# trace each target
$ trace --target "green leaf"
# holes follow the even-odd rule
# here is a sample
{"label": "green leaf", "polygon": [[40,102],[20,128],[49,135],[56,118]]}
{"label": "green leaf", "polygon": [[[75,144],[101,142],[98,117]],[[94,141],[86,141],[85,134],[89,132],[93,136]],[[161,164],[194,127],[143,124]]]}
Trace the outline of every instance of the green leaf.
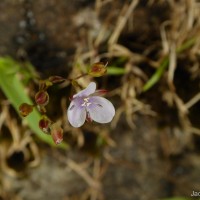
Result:
{"label": "green leaf", "polygon": [[191,200],[191,198],[181,197],[173,197],[171,198],[165,198],[160,200]]}
{"label": "green leaf", "polygon": [[107,74],[110,75],[121,75],[125,74],[125,69],[123,68],[112,66],[108,66],[107,69]]}
{"label": "green leaf", "polygon": [[[20,65],[9,57],[1,57],[0,60],[0,87],[12,105],[19,114],[18,107],[23,103],[34,104],[26,93],[26,89],[25,87],[20,80],[17,75],[18,70],[19,72]],[[26,121],[28,125],[31,129],[38,137],[38,138],[52,146],[56,146],[55,145],[52,139],[49,135],[44,134],[40,129],[38,125],[39,119],[40,121],[40,116],[39,112],[34,109],[34,110],[30,115],[23,119],[24,120]],[[68,147],[66,143],[61,143],[63,144],[61,144],[57,146],[65,149]]]}
{"label": "green leaf", "polygon": [[156,84],[159,80],[163,74],[169,63],[169,58],[167,57],[165,57],[156,71],[149,80],[144,86],[143,88],[143,92],[147,91],[148,90]]}
{"label": "green leaf", "polygon": [[[144,86],[143,89],[144,92],[148,90],[156,84],[160,79],[164,72],[168,66],[169,62],[169,56],[168,56],[164,58],[161,63],[157,70],[155,72]],[[176,50],[177,54],[178,54],[189,48],[195,44],[196,40],[196,38],[192,38],[188,40],[179,47]]]}

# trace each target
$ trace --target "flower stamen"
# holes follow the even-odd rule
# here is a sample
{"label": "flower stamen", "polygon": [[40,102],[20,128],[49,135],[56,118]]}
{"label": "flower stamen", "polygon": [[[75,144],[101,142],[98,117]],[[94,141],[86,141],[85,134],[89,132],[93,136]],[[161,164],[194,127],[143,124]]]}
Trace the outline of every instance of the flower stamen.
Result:
{"label": "flower stamen", "polygon": [[85,98],[83,99],[84,103],[80,105],[83,107],[88,107],[91,103],[90,101],[89,103],[89,98]]}

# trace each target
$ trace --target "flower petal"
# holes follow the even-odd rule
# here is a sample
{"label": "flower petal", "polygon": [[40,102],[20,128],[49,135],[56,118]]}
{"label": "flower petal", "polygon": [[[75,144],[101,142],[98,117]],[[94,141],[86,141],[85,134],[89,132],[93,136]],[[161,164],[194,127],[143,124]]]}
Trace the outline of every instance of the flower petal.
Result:
{"label": "flower petal", "polygon": [[95,121],[101,123],[109,123],[113,118],[115,114],[115,109],[112,103],[106,99],[102,97],[95,96],[91,96],[93,97],[90,97],[90,101],[92,104],[86,108],[89,113],[91,118]]}
{"label": "flower petal", "polygon": [[75,95],[74,94],[73,98],[79,97],[81,97],[85,96],[86,97],[95,92],[96,88],[96,83],[94,82],[92,82],[87,86],[88,87],[83,90],[79,92]]}
{"label": "flower petal", "polygon": [[70,104],[70,105],[67,112],[68,118],[68,119],[70,123],[73,127],[79,127],[83,125],[85,121],[86,117],[86,111],[84,107],[80,107],[78,103],[76,101],[72,101]]}

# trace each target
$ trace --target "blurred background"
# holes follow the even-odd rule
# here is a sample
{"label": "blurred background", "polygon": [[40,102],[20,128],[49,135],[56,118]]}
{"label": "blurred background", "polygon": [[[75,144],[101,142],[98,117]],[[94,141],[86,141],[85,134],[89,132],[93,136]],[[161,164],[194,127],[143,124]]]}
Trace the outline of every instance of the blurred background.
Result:
{"label": "blurred background", "polygon": [[[117,200],[179,200],[198,199],[200,192],[200,96],[199,90],[200,84],[200,2],[195,0],[20,0],[0,0],[0,200]],[[80,128],[72,128],[67,119],[67,109],[70,103],[69,98],[75,92],[72,86],[67,82],[55,85],[48,89],[50,99],[47,108],[48,115],[51,119],[60,123],[64,131],[63,143],[56,146],[52,144],[52,138],[41,131],[38,127],[38,122],[41,116],[36,110],[25,118],[20,117],[18,107],[23,103],[32,103],[38,90],[38,80],[57,75],[67,78],[75,78],[81,74],[86,73],[92,64],[100,61],[107,63],[107,75],[97,78],[86,76],[77,80],[84,89],[92,81],[96,82],[98,87],[109,91],[105,97],[111,101],[116,109],[116,114],[112,122],[108,124],[86,123]]]}

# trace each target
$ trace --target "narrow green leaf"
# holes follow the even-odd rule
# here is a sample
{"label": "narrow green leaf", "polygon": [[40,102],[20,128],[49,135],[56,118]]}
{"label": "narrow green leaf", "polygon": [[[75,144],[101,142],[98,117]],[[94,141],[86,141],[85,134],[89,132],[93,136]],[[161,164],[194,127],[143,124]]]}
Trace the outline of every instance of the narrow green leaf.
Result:
{"label": "narrow green leaf", "polygon": [[171,198],[165,198],[160,200],[191,200],[191,198],[181,197],[173,197]]}
{"label": "narrow green leaf", "polygon": [[110,75],[121,75],[125,74],[125,69],[123,68],[121,68],[113,66],[108,66],[107,69],[107,74]]}
{"label": "narrow green leaf", "polygon": [[[148,81],[144,86],[143,88],[143,92],[147,91],[148,90],[158,82],[166,69],[168,67],[169,61],[169,56],[165,57],[158,68]],[[196,41],[196,38],[192,38],[188,40],[179,47],[176,50],[177,53],[180,53],[194,45]]]}
{"label": "narrow green leaf", "polygon": [[[19,79],[17,75],[17,72],[19,68],[19,64],[10,58],[6,57],[5,58],[1,57],[0,60],[0,87],[10,102],[17,112],[19,112],[18,110],[19,106],[23,103],[33,104],[33,103],[25,91],[26,89],[25,87]],[[30,115],[23,119],[24,120],[26,121],[28,125],[37,136],[43,141],[47,143],[52,146],[55,146],[54,142],[50,136],[44,134],[40,129],[38,125],[39,119],[40,121],[40,116],[39,112],[34,109],[34,110]],[[58,146],[59,147],[67,149],[67,143],[63,143]]]}
{"label": "narrow green leaf", "polygon": [[143,89],[144,92],[148,90],[157,83],[163,74],[169,63],[169,58],[167,57],[165,57],[161,63],[159,67],[156,71],[144,86]]}
{"label": "narrow green leaf", "polygon": [[176,52],[179,53],[180,53],[194,45],[196,41],[196,38],[192,38],[188,40],[178,48],[177,48]]}

